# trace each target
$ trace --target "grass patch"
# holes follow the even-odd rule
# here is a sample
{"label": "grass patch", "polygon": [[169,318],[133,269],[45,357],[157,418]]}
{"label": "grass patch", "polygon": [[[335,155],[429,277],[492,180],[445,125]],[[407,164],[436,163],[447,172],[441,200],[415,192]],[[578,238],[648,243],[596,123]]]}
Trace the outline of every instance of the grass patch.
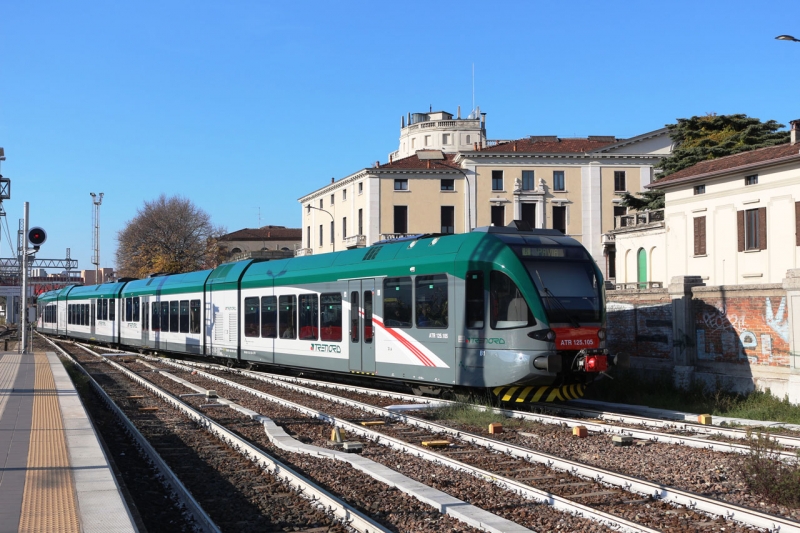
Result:
{"label": "grass patch", "polygon": [[76,389],[81,397],[85,397],[90,390],[89,379],[84,373],[80,371],[72,361],[66,360],[61,360]]}
{"label": "grass patch", "polygon": [[724,382],[718,382],[710,387],[695,379],[686,390],[678,389],[674,386],[671,375],[663,373],[650,376],[630,370],[619,370],[613,379],[603,379],[587,388],[585,398],[609,402],[643,405],[655,408],[669,409],[720,416],[800,424],[800,406],[790,404],[788,398],[780,399],[767,392],[761,391],[754,391],[747,394],[728,393]]}
{"label": "grass patch", "polygon": [[[779,443],[767,435],[757,432],[755,436],[750,442],[750,453],[741,461],[737,462],[737,467],[751,491],[761,495],[772,503],[789,506],[795,508],[800,507],[800,451],[795,459],[789,463],[780,461],[779,454],[782,448]],[[748,436],[752,437],[752,433],[748,430]]]}

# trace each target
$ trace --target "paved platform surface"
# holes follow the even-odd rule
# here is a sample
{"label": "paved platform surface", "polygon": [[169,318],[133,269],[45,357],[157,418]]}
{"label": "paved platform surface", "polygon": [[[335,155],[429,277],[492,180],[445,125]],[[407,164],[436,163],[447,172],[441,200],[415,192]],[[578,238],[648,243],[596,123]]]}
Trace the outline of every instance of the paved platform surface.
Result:
{"label": "paved platform surface", "polygon": [[136,532],[137,528],[80,399],[65,369],[55,354],[51,352],[24,354],[0,352],[0,533],[21,531],[30,532]]}

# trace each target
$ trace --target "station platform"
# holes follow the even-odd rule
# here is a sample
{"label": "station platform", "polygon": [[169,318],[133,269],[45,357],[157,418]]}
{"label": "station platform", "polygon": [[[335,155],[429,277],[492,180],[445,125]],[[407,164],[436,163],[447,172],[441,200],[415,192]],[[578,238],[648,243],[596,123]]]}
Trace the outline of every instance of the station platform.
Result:
{"label": "station platform", "polygon": [[134,532],[138,531],[96,434],[72,382],[58,357],[53,352],[39,352],[32,354],[0,352],[0,532]]}

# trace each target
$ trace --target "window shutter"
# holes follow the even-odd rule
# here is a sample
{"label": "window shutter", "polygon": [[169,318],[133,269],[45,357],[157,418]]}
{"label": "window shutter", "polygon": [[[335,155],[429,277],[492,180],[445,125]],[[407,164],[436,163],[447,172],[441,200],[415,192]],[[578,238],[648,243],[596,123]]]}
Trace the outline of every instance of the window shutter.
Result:
{"label": "window shutter", "polygon": [[697,256],[706,254],[706,217],[696,217],[694,220],[694,255]]}
{"label": "window shutter", "polygon": [[800,246],[800,202],[795,202],[795,213],[796,217],[795,221],[796,241],[796,246]]}
{"label": "window shutter", "polygon": [[759,249],[763,250],[767,249],[767,226],[766,207],[758,208],[758,215],[759,233],[758,237],[759,241]]}
{"label": "window shutter", "polygon": [[744,211],[737,211],[737,224],[738,246],[738,251],[740,252],[744,251],[745,247],[744,215]]}

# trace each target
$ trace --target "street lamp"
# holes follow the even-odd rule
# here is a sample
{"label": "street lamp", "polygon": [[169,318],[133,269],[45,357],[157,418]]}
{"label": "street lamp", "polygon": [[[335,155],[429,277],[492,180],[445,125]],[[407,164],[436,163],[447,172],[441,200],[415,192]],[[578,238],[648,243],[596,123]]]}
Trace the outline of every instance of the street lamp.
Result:
{"label": "street lamp", "polygon": [[800,42],[800,39],[798,39],[790,35],[781,35],[774,38],[777,40],[789,41]]}
{"label": "street lamp", "polygon": [[96,274],[95,284],[99,285],[103,282],[100,278],[100,238],[99,234],[100,228],[100,223],[99,219],[100,213],[100,207],[105,193],[100,192],[99,197],[93,191],[90,194],[94,205],[93,218],[93,255],[92,262],[95,266],[95,276]]}
{"label": "street lamp", "polygon": [[[333,250],[331,250],[335,252],[335,238],[334,234],[335,228],[335,222],[334,217],[331,213],[326,210],[312,206],[310,203],[306,205],[307,213],[310,213],[311,208],[312,209],[324,212],[330,216],[332,220],[331,237],[332,244]],[[309,247],[311,244],[309,241]]]}

